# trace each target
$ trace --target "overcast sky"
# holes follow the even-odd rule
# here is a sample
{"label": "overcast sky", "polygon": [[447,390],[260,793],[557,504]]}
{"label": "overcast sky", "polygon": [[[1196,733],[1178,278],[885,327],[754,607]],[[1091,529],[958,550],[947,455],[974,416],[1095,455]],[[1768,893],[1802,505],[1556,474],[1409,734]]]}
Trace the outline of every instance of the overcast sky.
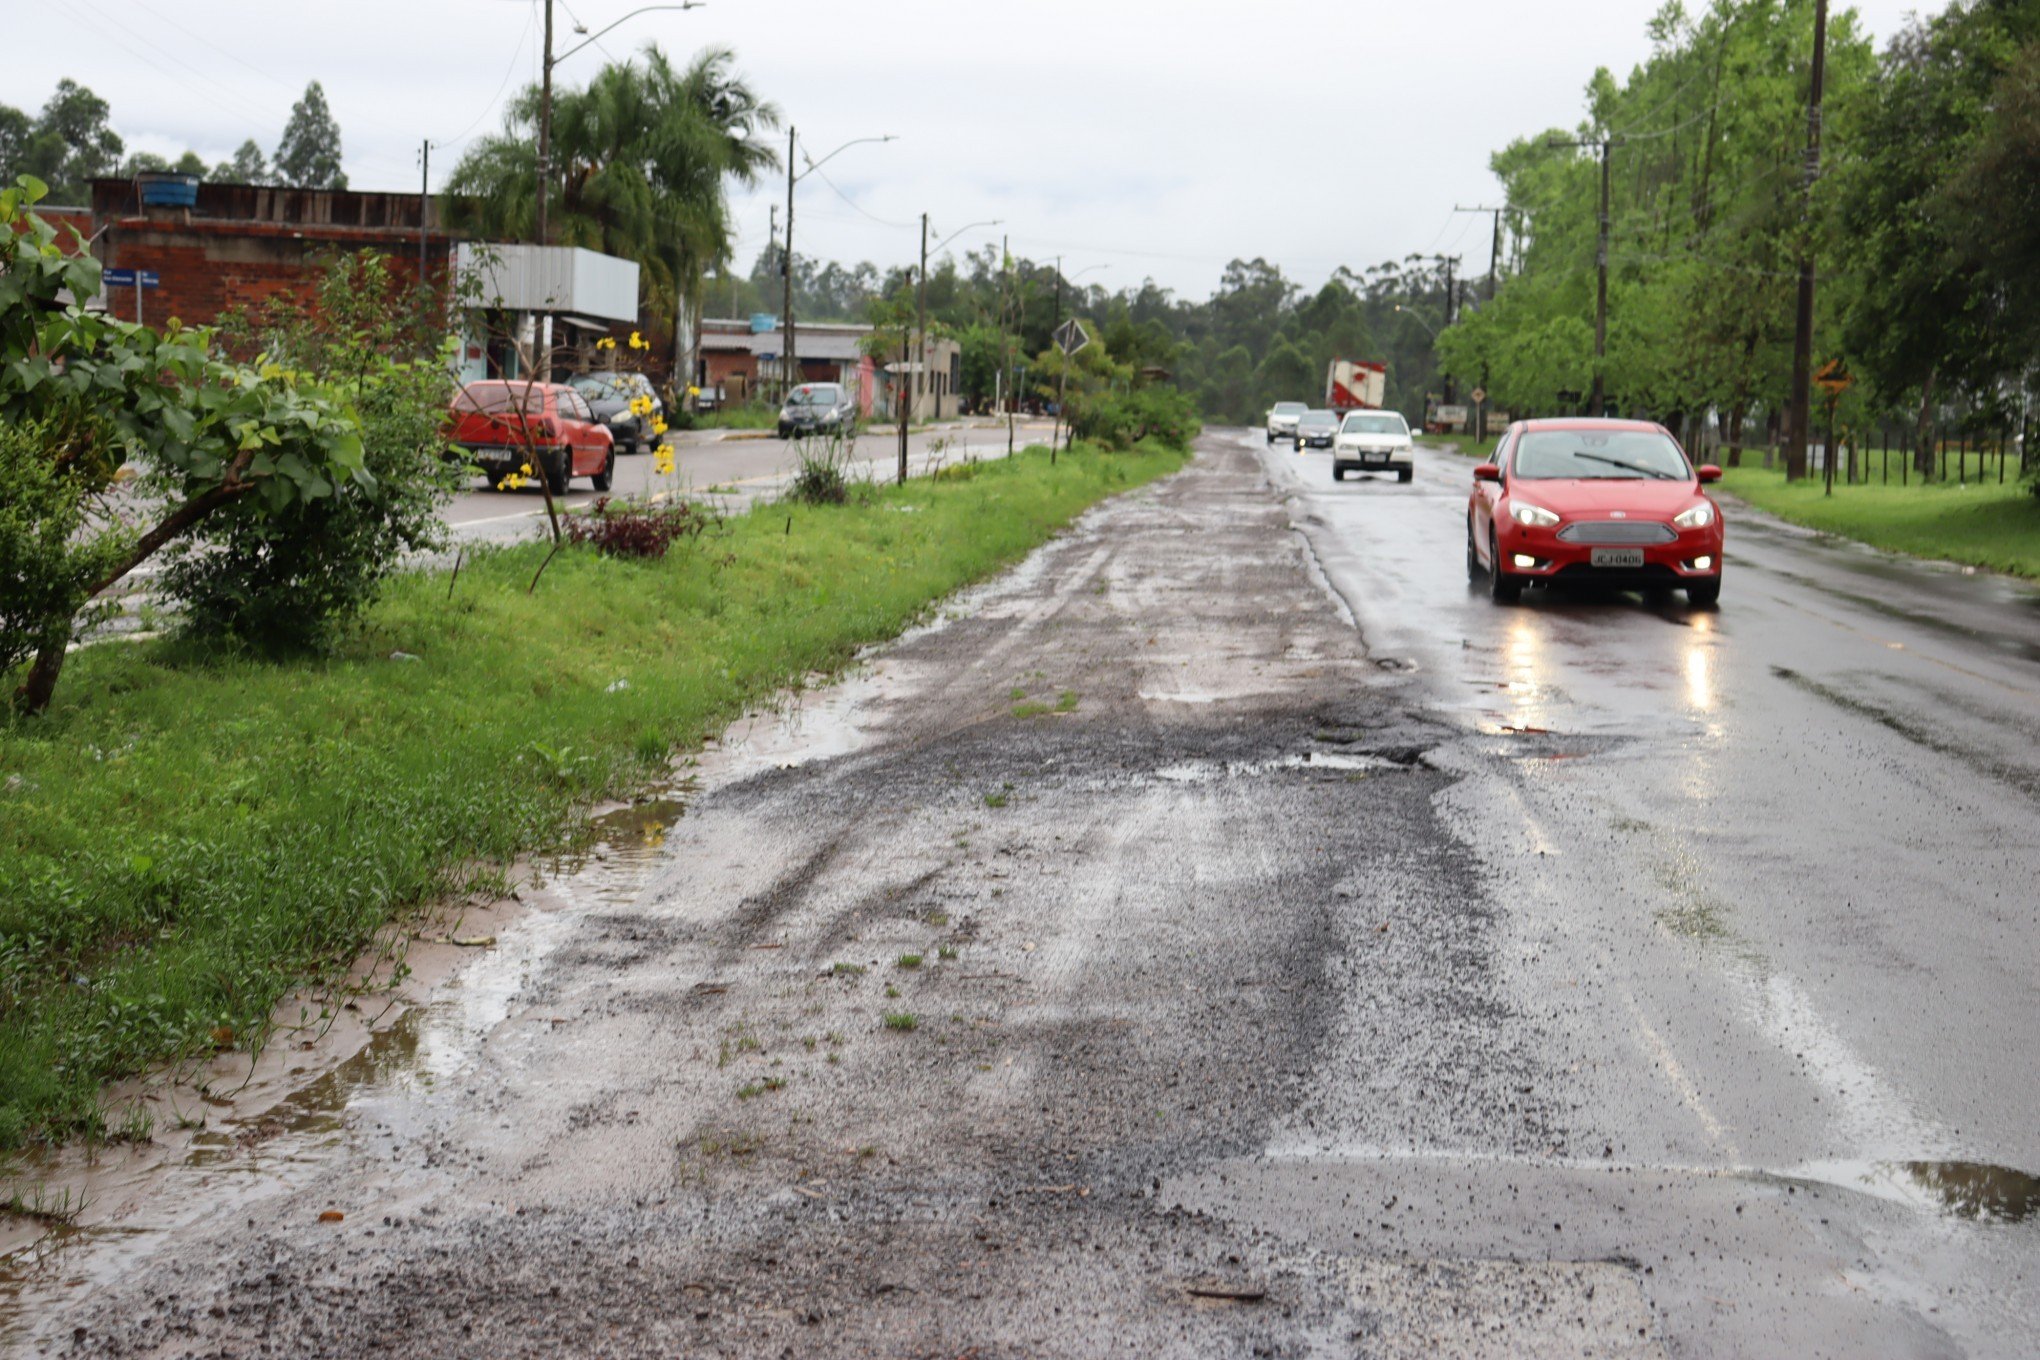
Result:
{"label": "overcast sky", "polygon": [[[734,48],[739,68],[798,128],[803,147],[818,160],[848,139],[892,133],[899,141],[851,148],[798,185],[796,249],[806,255],[892,265],[918,250],[918,214],[929,212],[938,238],[985,218],[1005,225],[963,231],[953,251],[1011,235],[1014,250],[1118,288],[1150,277],[1192,299],[1209,295],[1228,259],[1261,255],[1313,287],[1342,263],[1358,269],[1414,251],[1464,253],[1473,269],[1485,266],[1488,218],[1453,214],[1454,205],[1493,202],[1488,155],[1517,136],[1579,120],[1585,83],[1600,64],[1622,74],[1648,54],[1644,26],[1660,0],[1251,0],[1223,5],[1197,0],[898,0],[860,4],[712,0],[704,9],[639,15],[556,70],[567,85],[654,39],[679,59],[710,43]],[[420,141],[432,139],[435,186],[471,137],[499,127],[503,95],[538,75],[537,0],[21,0],[0,82],[0,101],[35,111],[65,75],[105,97],[128,147],[223,160],[249,135],[270,151],[307,80],[321,80],[340,124],[351,188],[415,189]],[[641,0],[558,0],[556,50],[632,11]],[[784,180],[737,198],[743,270],[767,238],[769,202],[784,203]],[[1917,0],[1867,0],[1856,8],[1881,48]]]}

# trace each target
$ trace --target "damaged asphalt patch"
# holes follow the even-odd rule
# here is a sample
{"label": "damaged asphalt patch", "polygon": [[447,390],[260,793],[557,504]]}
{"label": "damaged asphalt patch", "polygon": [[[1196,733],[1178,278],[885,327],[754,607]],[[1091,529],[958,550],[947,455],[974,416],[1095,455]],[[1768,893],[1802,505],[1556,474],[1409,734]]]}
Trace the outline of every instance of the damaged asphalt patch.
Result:
{"label": "damaged asphalt patch", "polygon": [[1285,1235],[1277,1216],[1163,1192],[1313,1142],[1321,1128],[1379,1147],[1487,1144],[1524,1157],[1567,1153],[1568,1130],[1540,1100],[1527,1032],[1496,983],[1494,914],[1465,851],[1432,809],[1449,780],[1423,754],[1450,735],[1420,713],[1396,672],[1373,663],[1245,448],[1213,437],[1184,474],[1106,505],[948,617],[872,657],[851,723],[778,730],[770,763],[712,753],[642,892],[546,925],[557,942],[531,956],[505,1015],[436,1080],[368,1082],[322,1138],[267,1147],[295,1172],[176,1231],[125,1243],[119,1270],[95,1269],[89,1241],[52,1273],[94,1286],[29,1285],[39,1343],[55,1354],[241,1356],[1366,1354],[1471,1353],[1658,1353],[1633,1267],[1624,1262],[1460,1261],[1412,1254],[1369,1205],[1333,1243]]}

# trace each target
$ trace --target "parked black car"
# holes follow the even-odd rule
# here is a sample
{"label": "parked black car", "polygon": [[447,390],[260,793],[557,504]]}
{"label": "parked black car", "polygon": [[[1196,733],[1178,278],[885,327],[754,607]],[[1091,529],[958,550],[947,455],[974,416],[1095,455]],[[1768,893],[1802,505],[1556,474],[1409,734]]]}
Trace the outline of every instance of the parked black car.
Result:
{"label": "parked black car", "polygon": [[856,423],[857,409],[848,389],[840,383],[809,383],[796,387],[779,413],[777,433],[781,440],[803,434],[850,432]]}
{"label": "parked black car", "polygon": [[[589,404],[597,421],[610,429],[617,453],[649,451],[659,440],[653,433],[653,422],[664,417],[664,407],[649,379],[638,373],[597,372],[572,378],[571,384]],[[630,409],[632,401],[639,398],[650,399],[650,414],[640,415]]]}

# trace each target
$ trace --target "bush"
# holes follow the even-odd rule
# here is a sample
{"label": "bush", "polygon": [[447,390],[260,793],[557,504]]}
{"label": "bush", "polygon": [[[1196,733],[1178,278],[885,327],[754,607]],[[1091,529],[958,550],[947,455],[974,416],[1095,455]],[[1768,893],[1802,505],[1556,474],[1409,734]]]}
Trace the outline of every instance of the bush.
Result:
{"label": "bush", "polygon": [[799,467],[787,491],[787,498],[805,504],[843,504],[848,500],[849,481],[846,469],[854,448],[854,441],[839,432],[800,438],[795,444]]}
{"label": "bush", "polygon": [[324,382],[349,401],[360,426],[368,479],[341,482],[278,513],[249,499],[225,508],[173,552],[163,577],[163,590],[183,607],[185,631],[202,638],[229,641],[269,655],[329,648],[342,628],[377,597],[384,581],[409,554],[442,546],[447,536],[440,510],[466,476],[463,467],[445,457],[442,423],[453,388],[451,370],[431,328],[394,283],[383,256],[365,252],[328,266],[312,310],[280,300],[262,321],[260,339],[270,364]]}
{"label": "bush", "polygon": [[1179,451],[1187,448],[1201,427],[1193,399],[1175,388],[1156,385],[1105,394],[1072,410],[1071,423],[1075,437],[1092,440],[1111,450],[1125,451],[1151,438]]}
{"label": "bush", "polygon": [[712,513],[684,502],[658,506],[631,500],[613,502],[607,496],[596,499],[588,514],[567,517],[566,530],[570,542],[591,544],[600,552],[609,556],[654,559],[663,558],[672,544],[683,538],[697,538],[718,521]]}

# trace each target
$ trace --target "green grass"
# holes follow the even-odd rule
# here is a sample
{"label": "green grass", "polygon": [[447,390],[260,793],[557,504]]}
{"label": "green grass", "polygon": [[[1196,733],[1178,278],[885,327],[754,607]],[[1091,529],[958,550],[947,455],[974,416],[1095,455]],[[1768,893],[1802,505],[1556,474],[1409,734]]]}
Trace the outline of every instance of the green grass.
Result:
{"label": "green grass", "polygon": [[1957,562],[2030,577],[2040,577],[2040,498],[2018,482],[1976,484],[1836,485],[1832,496],[1825,495],[1823,483],[1813,477],[1788,485],[1782,471],[1746,466],[1727,470],[1721,486],[1749,503],[1798,524],[1911,555]]}
{"label": "green grass", "polygon": [[1498,429],[1487,439],[1478,439],[1468,434],[1416,434],[1413,440],[1418,447],[1435,446],[1477,460],[1483,460],[1492,453],[1499,439],[1500,433]]}
{"label": "green grass", "polygon": [[289,665],[203,657],[171,641],[100,645],[72,657],[52,710],[40,720],[0,719],[0,1147],[108,1131],[102,1084],[170,1059],[211,1052],[218,1027],[259,1046],[276,1003],[302,981],[339,975],[392,916],[455,892],[495,890],[513,856],[567,844],[588,804],[667,778],[672,752],[693,748],[781,687],[849,663],[859,647],[896,635],[941,597],[1018,559],[1098,499],[1181,467],[1175,452],[1103,455],[1082,447],[1052,468],[1039,448],[963,482],[868,489],[844,507],[765,507],[654,564],[563,552],[526,595],[544,548],[528,545],[471,555],[451,593],[441,572],[399,577],[339,656]]}
{"label": "green grass", "polygon": [[694,429],[726,429],[749,430],[776,429],[778,410],[776,406],[747,403],[695,416]]}

